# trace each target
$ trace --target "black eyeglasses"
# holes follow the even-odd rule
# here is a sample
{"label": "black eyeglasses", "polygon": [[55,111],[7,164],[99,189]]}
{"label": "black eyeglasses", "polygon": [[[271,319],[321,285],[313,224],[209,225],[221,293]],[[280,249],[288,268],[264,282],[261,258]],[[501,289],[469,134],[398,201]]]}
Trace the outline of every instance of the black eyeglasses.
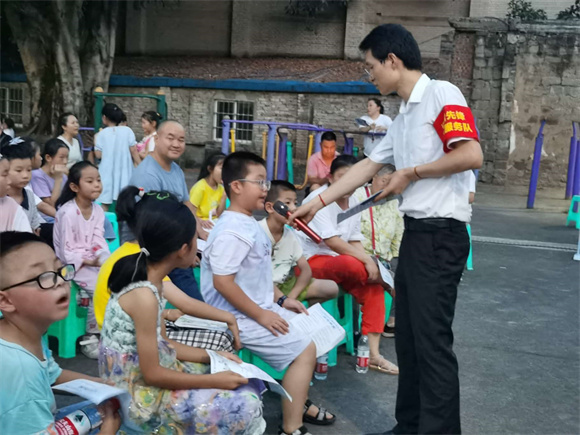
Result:
{"label": "black eyeglasses", "polygon": [[36,282],[40,288],[46,290],[54,288],[57,284],[58,277],[62,278],[66,282],[70,281],[74,278],[75,274],[75,268],[73,264],[68,264],[61,267],[55,271],[48,271],[41,274],[36,277],[10,286],[0,290],[3,291],[8,290],[18,286],[26,284],[32,282]]}

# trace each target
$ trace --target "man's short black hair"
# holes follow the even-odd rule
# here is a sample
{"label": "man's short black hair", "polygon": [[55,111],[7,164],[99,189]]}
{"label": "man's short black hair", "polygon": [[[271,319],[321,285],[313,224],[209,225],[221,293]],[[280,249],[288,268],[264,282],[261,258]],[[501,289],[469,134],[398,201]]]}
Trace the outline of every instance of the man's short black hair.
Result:
{"label": "man's short black hair", "polygon": [[33,151],[29,144],[21,144],[13,145],[9,145],[2,147],[2,155],[10,161],[17,159],[33,159]]}
{"label": "man's short black hair", "polygon": [[271,187],[266,197],[265,202],[275,203],[279,196],[282,192],[289,191],[296,192],[296,188],[295,188],[294,184],[284,180],[271,180]]}
{"label": "man's short black hair", "polygon": [[359,50],[365,52],[369,50],[376,59],[382,62],[388,57],[389,53],[396,55],[403,63],[406,68],[410,70],[421,70],[422,66],[421,54],[417,42],[411,33],[401,25],[397,24],[383,24],[373,29],[363,40],[359,46]]}
{"label": "man's short black hair", "polygon": [[335,141],[336,143],[337,138],[335,133],[331,131],[327,131],[323,133],[321,137],[321,142],[326,140],[327,141]]}
{"label": "man's short black hair", "polygon": [[245,178],[248,174],[250,165],[261,165],[266,167],[266,162],[259,156],[253,153],[244,151],[239,151],[228,155],[224,161],[222,171],[222,179],[225,191],[228,197],[230,197],[230,184],[234,181]]}

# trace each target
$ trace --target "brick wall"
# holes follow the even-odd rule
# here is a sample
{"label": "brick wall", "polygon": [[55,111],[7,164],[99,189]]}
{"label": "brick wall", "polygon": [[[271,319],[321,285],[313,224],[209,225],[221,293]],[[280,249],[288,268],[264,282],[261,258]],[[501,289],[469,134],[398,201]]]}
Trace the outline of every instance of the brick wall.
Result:
{"label": "brick wall", "polygon": [[[508,0],[474,0],[471,2],[470,17],[496,17],[503,18],[506,16],[508,9]],[[556,18],[558,12],[570,6],[573,2],[573,0],[527,0],[531,2],[533,7],[537,9],[544,9],[550,19]]]}

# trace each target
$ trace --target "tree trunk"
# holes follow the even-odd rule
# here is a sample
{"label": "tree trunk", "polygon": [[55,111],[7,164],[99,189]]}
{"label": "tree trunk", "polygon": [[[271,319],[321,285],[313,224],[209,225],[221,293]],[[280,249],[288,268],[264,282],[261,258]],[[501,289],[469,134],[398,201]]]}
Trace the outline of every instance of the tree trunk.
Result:
{"label": "tree trunk", "polygon": [[119,9],[117,0],[57,0],[32,2],[14,1],[2,1],[2,7],[6,13],[12,34],[18,46],[26,73],[31,97],[31,121],[27,129],[28,134],[53,134],[56,118],[61,111],[70,111],[76,114],[82,125],[91,125],[93,115],[92,110],[94,102],[93,93],[95,87],[100,86],[107,91],[114,58],[116,30]]}

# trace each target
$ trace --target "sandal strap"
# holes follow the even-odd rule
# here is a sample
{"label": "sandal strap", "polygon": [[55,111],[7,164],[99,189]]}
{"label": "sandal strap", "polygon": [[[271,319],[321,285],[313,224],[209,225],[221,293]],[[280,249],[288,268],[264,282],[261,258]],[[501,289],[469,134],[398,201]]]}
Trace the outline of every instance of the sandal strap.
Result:
{"label": "sandal strap", "polygon": [[309,399],[307,399],[304,406],[304,412],[306,413],[309,408],[313,405],[315,404]]}
{"label": "sandal strap", "polygon": [[311,435],[307,428],[304,425],[302,426],[291,433],[287,433],[283,430],[282,426],[281,428],[280,426],[279,435]]}
{"label": "sandal strap", "polygon": [[318,407],[319,411],[317,416],[316,419],[320,421],[324,420],[324,419],[326,416],[327,411],[326,409],[322,407]]}

